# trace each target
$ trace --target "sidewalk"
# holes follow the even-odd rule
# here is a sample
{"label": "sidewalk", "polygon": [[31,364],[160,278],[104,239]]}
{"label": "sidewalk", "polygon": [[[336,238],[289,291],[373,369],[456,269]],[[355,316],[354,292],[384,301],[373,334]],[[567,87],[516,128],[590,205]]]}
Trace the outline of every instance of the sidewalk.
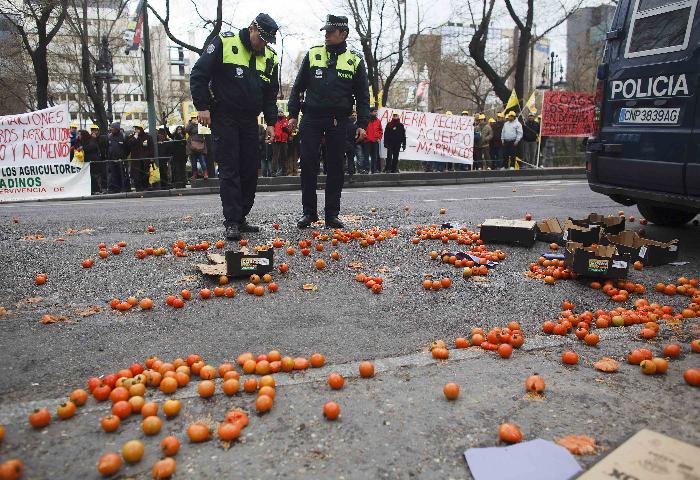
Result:
{"label": "sidewalk", "polygon": [[[586,179],[586,172],[584,167],[553,168],[510,170],[451,172],[418,172],[370,174],[356,174],[351,177],[345,176],[344,188],[362,188],[446,185],[545,180]],[[122,193],[44,200],[30,200],[33,201],[44,201],[97,199],[142,198],[192,195],[214,194],[219,192],[219,178],[194,180],[192,187],[187,188]],[[285,191],[301,190],[300,176],[286,176],[282,177],[258,177],[257,192]],[[325,187],[325,175],[319,175],[318,182],[319,190]]]}

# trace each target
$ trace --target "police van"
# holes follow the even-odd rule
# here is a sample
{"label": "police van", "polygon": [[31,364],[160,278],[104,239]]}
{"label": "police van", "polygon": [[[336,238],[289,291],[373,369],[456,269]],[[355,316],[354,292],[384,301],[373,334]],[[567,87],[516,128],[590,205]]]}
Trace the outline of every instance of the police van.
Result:
{"label": "police van", "polygon": [[624,205],[637,205],[640,212],[650,221],[660,225],[682,225],[694,218],[700,211],[700,107],[698,93],[700,70],[700,16],[697,11],[698,0],[620,0],[613,18],[601,64],[598,68],[595,101],[595,120],[594,133],[587,143],[587,171],[590,188]]}

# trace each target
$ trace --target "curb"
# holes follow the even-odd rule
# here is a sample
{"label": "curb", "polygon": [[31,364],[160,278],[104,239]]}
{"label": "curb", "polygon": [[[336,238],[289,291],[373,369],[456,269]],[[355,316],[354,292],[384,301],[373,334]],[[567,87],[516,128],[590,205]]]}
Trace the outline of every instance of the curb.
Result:
{"label": "curb", "polygon": [[[586,170],[582,166],[539,169],[453,172],[411,172],[395,174],[358,174],[351,177],[345,176],[344,188],[367,188],[458,185],[486,183],[527,181],[544,179],[557,180],[586,179]],[[90,196],[35,200],[24,200],[16,202],[0,202],[0,204],[57,201],[67,201],[103,199],[148,198],[215,194],[219,193],[219,179],[215,178],[207,180],[195,180],[192,188],[186,188],[109,194]],[[262,177],[258,179],[257,192],[268,192],[301,190],[301,180],[299,176],[272,177]],[[325,188],[326,175],[318,175],[318,189]]]}

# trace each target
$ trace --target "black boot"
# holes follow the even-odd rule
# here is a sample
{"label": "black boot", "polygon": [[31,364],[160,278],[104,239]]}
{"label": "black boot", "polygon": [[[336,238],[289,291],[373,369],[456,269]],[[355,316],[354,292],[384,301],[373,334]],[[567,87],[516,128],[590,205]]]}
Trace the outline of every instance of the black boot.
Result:
{"label": "black boot", "polygon": [[338,216],[333,215],[331,216],[326,216],[325,221],[326,227],[331,228],[337,229],[341,229],[344,228],[344,224],[342,222],[338,217]]}
{"label": "black boot", "polygon": [[240,232],[245,233],[256,233],[260,232],[260,228],[257,226],[249,224],[245,218],[244,218],[241,223],[239,227]]}
{"label": "black boot", "polygon": [[298,221],[297,226],[301,229],[310,227],[313,222],[318,221],[318,215],[304,214]]}
{"label": "black boot", "polygon": [[239,226],[238,224],[229,224],[231,225],[227,225],[225,231],[225,235],[227,240],[239,240],[241,239],[241,235],[240,231]]}

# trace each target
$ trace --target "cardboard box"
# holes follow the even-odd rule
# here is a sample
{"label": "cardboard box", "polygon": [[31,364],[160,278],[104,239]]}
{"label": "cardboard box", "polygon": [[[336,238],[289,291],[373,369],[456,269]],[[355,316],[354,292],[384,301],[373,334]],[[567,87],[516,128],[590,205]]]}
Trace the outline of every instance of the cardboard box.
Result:
{"label": "cardboard box", "polygon": [[586,246],[591,245],[600,241],[601,227],[598,225],[592,225],[589,227],[576,224],[570,219],[565,222],[563,229],[564,230],[563,239],[566,242],[573,242],[580,243]]}
{"label": "cardboard box", "polygon": [[606,243],[615,245],[620,253],[629,254],[632,262],[639,260],[646,266],[656,266],[666,264],[675,261],[678,256],[678,240],[675,239],[669,242],[661,242],[640,237],[636,231],[626,230],[616,235],[606,235],[604,238]]}
{"label": "cardboard box", "polygon": [[650,480],[687,480],[700,477],[700,448],[653,431],[644,429],[635,434],[588,470],[579,476],[577,480],[608,480],[616,478],[621,479]]}
{"label": "cardboard box", "polygon": [[499,243],[512,244],[530,247],[535,243],[536,237],[536,221],[499,219],[487,219],[481,224],[480,237],[485,243]]}
{"label": "cardboard box", "polygon": [[568,242],[566,247],[565,258],[565,263],[569,269],[578,275],[589,277],[606,278],[617,279],[626,277],[628,272],[630,260],[629,255],[619,253],[614,245],[599,245],[595,247],[588,246],[575,242]]}
{"label": "cardboard box", "polygon": [[563,238],[564,231],[561,224],[557,218],[549,218],[536,223],[537,231],[536,239],[540,241],[550,243],[556,243],[560,245],[566,244]]}
{"label": "cardboard box", "polygon": [[587,218],[578,220],[569,218],[574,224],[585,227],[598,226],[607,234],[614,234],[622,232],[625,228],[625,217],[615,216],[603,216],[596,213],[591,213]]}
{"label": "cardboard box", "polygon": [[208,276],[217,277],[224,275],[235,277],[244,277],[254,274],[261,275],[272,271],[273,265],[273,248],[266,250],[261,250],[257,252],[246,249],[239,251],[226,251],[225,255],[213,253],[208,253],[207,258],[210,264],[195,264],[195,267],[203,274]]}
{"label": "cardboard box", "polygon": [[255,274],[261,275],[272,271],[273,267],[273,260],[274,250],[271,248],[266,250],[252,251],[243,250],[241,251],[226,251],[226,265],[227,275],[231,277],[243,277]]}

